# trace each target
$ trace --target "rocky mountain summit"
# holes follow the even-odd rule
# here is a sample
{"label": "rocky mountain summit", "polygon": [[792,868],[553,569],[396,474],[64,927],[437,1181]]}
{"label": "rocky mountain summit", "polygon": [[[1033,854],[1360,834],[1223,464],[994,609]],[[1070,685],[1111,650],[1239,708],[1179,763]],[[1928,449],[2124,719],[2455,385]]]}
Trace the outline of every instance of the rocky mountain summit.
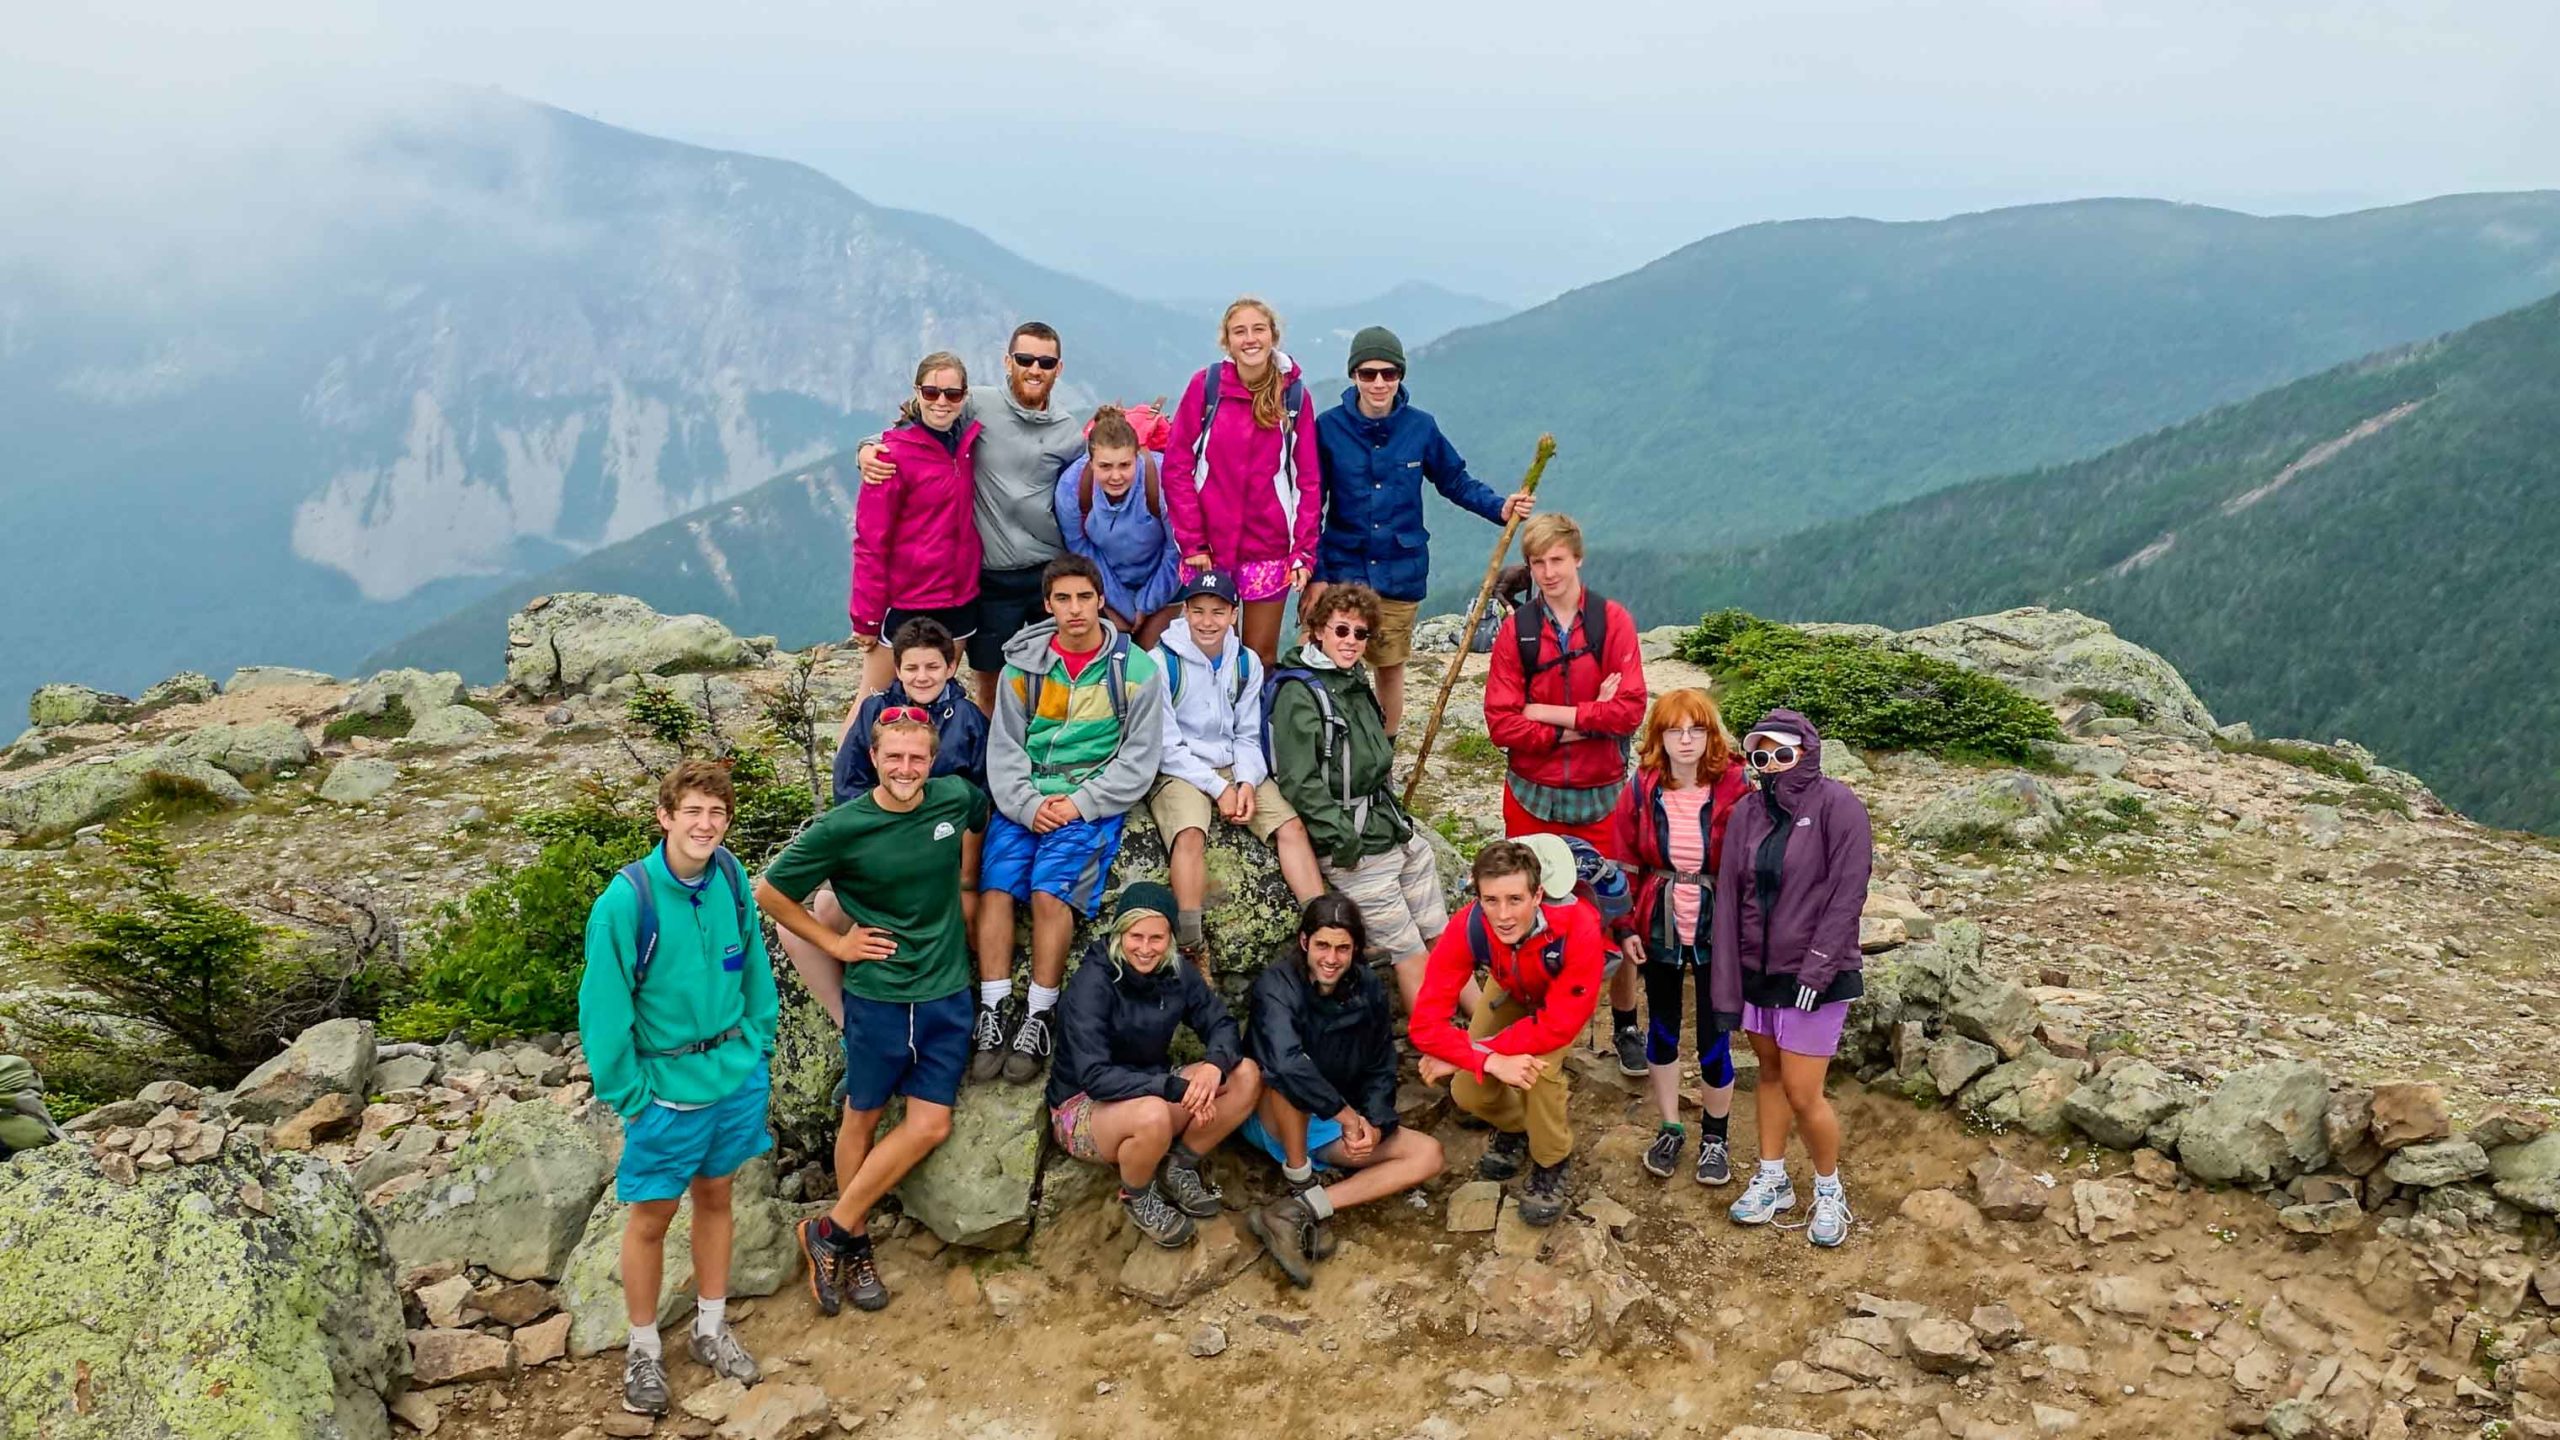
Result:
{"label": "rocky mountain summit", "polygon": [[[788,1225],[826,1195],[831,1036],[795,996],[776,1060],[777,1152],[742,1178],[733,1315],[769,1372],[751,1392],[675,1367],[681,1408],[657,1432],[733,1437],[1275,1434],[1310,1385],[1356,1435],[1551,1433],[1717,1437],[2248,1434],[2351,1437],[2560,1434],[2560,1132],[2554,1132],[2560,855],[2538,840],[2477,827],[2351,745],[2264,741],[2208,712],[2171,667],[2082,616],[2027,610],[1857,638],[1997,675],[2052,707],[2063,737],[2020,766],[1825,747],[1876,816],[1879,856],[1862,937],[1870,973],[1837,1068],[1858,1229],[1839,1253],[1724,1221],[1724,1195],[1640,1174],[1650,1110],[1598,1051],[1577,1059],[1575,1211],[1540,1233],[1469,1170],[1483,1140],[1416,1083],[1400,1107],[1449,1146],[1453,1169],[1418,1195],[1344,1216],[1342,1263],[1300,1292],[1273,1277],[1231,1212],[1175,1253],[1125,1234],[1101,1171],[1054,1154],[1034,1089],[970,1087],[948,1144],[902,1187],[881,1262],[898,1300],[883,1314],[821,1323],[800,1296]],[[326,1021],[226,1088],[163,1080],[76,1117],[75,1140],[0,1165],[0,1436],[645,1434],[610,1410],[621,1213],[608,1188],[621,1127],[593,1101],[572,1034],[397,1040],[357,1017]],[[301,671],[179,678],[138,700],[49,687],[0,774],[14,935],[28,935],[27,895],[104,882],[105,824],[134,804],[178,805],[167,832],[189,886],[250,902],[288,878],[328,884],[421,936],[443,906],[540,849],[513,821],[597,786],[635,788],[633,697],[654,693],[733,730],[797,689],[831,723],[856,669],[612,596],[559,595],[514,617],[505,687],[413,670],[348,683]],[[1499,823],[1478,678],[1462,683],[1419,807],[1456,863]],[[1231,992],[1288,931],[1287,894],[1249,846],[1213,853],[1213,951]],[[1652,689],[1708,682],[1666,629],[1644,637]],[[1270,1167],[1222,1151],[1212,1172],[1235,1206],[1277,1185]],[[60,985],[0,950],[0,990],[41,1012]],[[1161,868],[1162,848],[1135,823],[1118,879]],[[690,1310],[690,1260],[676,1247],[662,1320]]]}

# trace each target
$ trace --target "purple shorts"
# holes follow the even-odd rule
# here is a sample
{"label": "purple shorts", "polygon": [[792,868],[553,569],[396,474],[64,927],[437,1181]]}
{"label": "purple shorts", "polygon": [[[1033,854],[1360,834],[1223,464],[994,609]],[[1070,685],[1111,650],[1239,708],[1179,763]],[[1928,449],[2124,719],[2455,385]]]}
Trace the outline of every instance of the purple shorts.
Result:
{"label": "purple shorts", "polygon": [[1772,1037],[1781,1051],[1802,1056],[1828,1058],[1836,1055],[1844,1029],[1849,1002],[1844,1000],[1818,1006],[1810,1011],[1788,1008],[1767,1008],[1745,1002],[1743,1009],[1742,1029],[1748,1034]]}
{"label": "purple shorts", "polygon": [[1240,598],[1248,603],[1284,599],[1289,592],[1290,560],[1282,559],[1269,561],[1247,561],[1237,565],[1236,574]]}

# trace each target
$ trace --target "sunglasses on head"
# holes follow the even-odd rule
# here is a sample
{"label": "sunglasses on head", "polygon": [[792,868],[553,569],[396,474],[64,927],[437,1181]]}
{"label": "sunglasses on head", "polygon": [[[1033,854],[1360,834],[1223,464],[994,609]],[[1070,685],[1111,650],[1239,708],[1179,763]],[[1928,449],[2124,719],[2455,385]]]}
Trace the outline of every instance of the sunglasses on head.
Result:
{"label": "sunglasses on head", "polygon": [[965,400],[968,390],[966,386],[948,387],[929,385],[918,385],[916,389],[919,396],[927,402],[956,401]]}
{"label": "sunglasses on head", "polygon": [[1052,355],[1039,355],[1013,351],[1008,358],[1018,367],[1037,369],[1043,371],[1055,370],[1061,364],[1061,357]]}
{"label": "sunglasses on head", "polygon": [[1328,628],[1334,637],[1364,641],[1369,638],[1371,632],[1368,626],[1336,621]]}
{"label": "sunglasses on head", "polygon": [[1766,768],[1772,765],[1792,764],[1798,757],[1799,751],[1796,746],[1780,745],[1773,747],[1756,748],[1748,752],[1747,761],[1753,768]]}
{"label": "sunglasses on head", "polygon": [[923,708],[914,706],[895,706],[885,708],[880,712],[876,723],[911,723],[928,725],[932,723],[930,715]]}
{"label": "sunglasses on head", "polygon": [[1364,366],[1354,372],[1354,379],[1364,383],[1400,380],[1401,371],[1393,367],[1379,366]]}

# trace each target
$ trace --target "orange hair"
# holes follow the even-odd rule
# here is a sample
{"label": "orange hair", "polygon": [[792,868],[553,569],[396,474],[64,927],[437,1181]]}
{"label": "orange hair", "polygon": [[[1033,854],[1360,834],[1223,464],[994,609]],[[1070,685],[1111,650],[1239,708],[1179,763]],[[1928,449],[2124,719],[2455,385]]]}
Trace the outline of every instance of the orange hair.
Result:
{"label": "orange hair", "polygon": [[1668,730],[1694,724],[1707,730],[1710,738],[1698,766],[1698,784],[1713,784],[1734,761],[1735,743],[1722,721],[1718,705],[1706,691],[1691,687],[1672,689],[1656,697],[1642,731],[1637,763],[1640,770],[1650,772],[1667,782],[1670,778],[1663,734]]}

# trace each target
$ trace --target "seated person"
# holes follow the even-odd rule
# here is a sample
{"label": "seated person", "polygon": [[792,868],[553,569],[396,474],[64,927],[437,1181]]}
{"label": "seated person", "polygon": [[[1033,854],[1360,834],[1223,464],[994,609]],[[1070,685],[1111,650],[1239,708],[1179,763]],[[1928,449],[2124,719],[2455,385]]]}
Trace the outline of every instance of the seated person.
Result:
{"label": "seated person", "polygon": [[840,805],[872,791],[879,779],[871,761],[871,732],[884,711],[893,708],[921,709],[938,734],[932,774],[958,774],[983,791],[986,787],[986,715],[954,682],[962,646],[941,623],[928,617],[905,621],[891,638],[895,674],[886,689],[860,697],[846,715],[834,764],[833,803]]}

